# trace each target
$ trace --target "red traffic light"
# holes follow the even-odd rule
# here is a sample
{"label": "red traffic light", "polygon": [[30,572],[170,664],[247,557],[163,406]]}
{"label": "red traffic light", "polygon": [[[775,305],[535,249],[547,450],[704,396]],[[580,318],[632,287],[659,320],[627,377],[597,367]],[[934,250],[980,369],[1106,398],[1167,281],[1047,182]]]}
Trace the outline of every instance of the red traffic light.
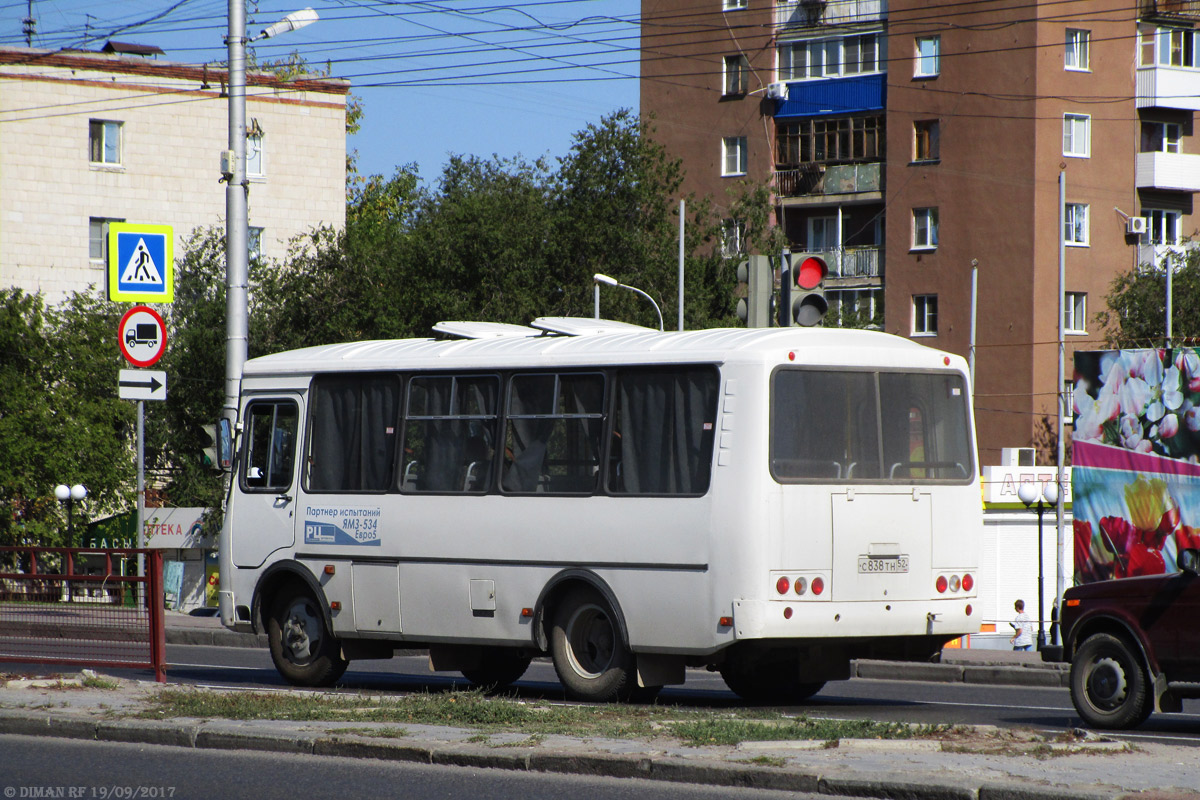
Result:
{"label": "red traffic light", "polygon": [[803,290],[813,290],[819,287],[826,276],[828,271],[826,263],[822,258],[815,256],[806,256],[794,271],[796,285]]}

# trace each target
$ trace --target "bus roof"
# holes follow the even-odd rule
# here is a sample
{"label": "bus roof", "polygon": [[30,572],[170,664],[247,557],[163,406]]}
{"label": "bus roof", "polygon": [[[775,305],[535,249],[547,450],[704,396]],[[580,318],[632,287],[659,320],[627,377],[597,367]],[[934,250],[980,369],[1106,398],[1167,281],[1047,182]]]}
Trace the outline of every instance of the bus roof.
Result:
{"label": "bus roof", "polygon": [[582,335],[492,336],[480,338],[376,340],[317,346],[259,357],[246,362],[244,372],[247,377],[342,371],[380,371],[404,369],[484,369],[635,364],[760,362],[879,367],[943,368],[951,364],[962,371],[967,367],[963,358],[936,350],[898,336],[874,331],[818,328],[716,329],[664,333],[650,330],[586,333]]}

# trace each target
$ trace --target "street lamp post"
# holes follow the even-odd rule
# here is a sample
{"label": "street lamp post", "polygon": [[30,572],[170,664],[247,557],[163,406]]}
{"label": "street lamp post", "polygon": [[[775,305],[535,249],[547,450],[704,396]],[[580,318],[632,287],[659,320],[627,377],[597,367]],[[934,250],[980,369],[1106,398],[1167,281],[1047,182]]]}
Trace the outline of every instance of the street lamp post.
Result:
{"label": "street lamp post", "polygon": [[[660,332],[664,330],[664,320],[660,308],[653,298],[647,293],[642,290],[632,286],[621,283],[614,278],[606,275],[598,273],[594,275],[594,283],[597,287],[601,284],[625,289],[633,292],[643,297],[650,302],[656,313],[658,320]],[[597,294],[597,317],[598,315],[598,292]]]}
{"label": "street lamp post", "polygon": [[1038,520],[1038,613],[1037,648],[1040,652],[1046,644],[1044,626],[1044,558],[1043,535],[1043,516],[1046,505],[1056,506],[1058,499],[1058,485],[1053,482],[1046,482],[1040,492],[1034,483],[1023,482],[1018,489],[1018,497],[1028,509],[1036,499]]}
{"label": "street lamp post", "polygon": [[66,504],[68,519],[68,536],[67,547],[74,547],[73,522],[73,505],[87,497],[87,489],[81,483],[69,487],[63,483],[55,487],[55,495],[58,500]]}
{"label": "street lamp post", "polygon": [[226,40],[228,56],[228,152],[230,156],[226,176],[226,269],[227,309],[225,391],[225,415],[233,426],[236,422],[240,382],[248,351],[248,264],[249,260],[248,223],[248,185],[246,174],[246,44],[303,27],[317,20],[318,14],[310,8],[295,12],[265,29],[251,41],[246,38],[246,0],[228,0],[228,30]]}

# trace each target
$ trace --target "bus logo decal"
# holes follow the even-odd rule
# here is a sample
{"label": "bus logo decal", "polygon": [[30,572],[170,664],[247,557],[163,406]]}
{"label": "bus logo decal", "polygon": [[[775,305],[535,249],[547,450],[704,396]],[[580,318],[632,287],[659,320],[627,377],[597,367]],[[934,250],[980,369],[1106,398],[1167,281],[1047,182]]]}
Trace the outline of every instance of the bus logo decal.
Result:
{"label": "bus logo decal", "polygon": [[305,509],[304,538],[305,544],[380,546],[378,523],[381,513],[380,508],[315,507],[310,506]]}

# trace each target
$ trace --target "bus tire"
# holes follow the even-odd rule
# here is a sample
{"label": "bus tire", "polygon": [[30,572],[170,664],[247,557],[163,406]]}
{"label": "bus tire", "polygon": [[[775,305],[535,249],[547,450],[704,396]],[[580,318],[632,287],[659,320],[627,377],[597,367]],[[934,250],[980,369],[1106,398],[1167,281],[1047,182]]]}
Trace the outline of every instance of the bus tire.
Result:
{"label": "bus tire", "polygon": [[492,692],[504,689],[521,678],[529,667],[532,657],[512,648],[485,648],[482,653],[480,662],[477,667],[461,670],[463,676],[475,686],[487,692]]}
{"label": "bus tire", "polygon": [[1125,640],[1106,633],[1098,633],[1088,637],[1078,648],[1071,663],[1070,676],[1071,699],[1079,715],[1088,725],[1098,728],[1121,729],[1135,727],[1145,721],[1152,710],[1148,676],[1136,651]]}
{"label": "bus tire", "polygon": [[636,687],[636,676],[633,656],[623,639],[613,612],[606,601],[593,588],[577,588],[568,593],[558,605],[554,617],[550,638],[552,662],[569,699],[588,702],[611,702],[628,700]]}
{"label": "bus tire", "polygon": [[719,670],[728,688],[744,700],[754,703],[797,703],[806,700],[824,688],[825,681],[802,682],[798,680],[799,664],[795,658],[786,658],[782,660],[749,664],[742,660],[728,662]]}
{"label": "bus tire", "polygon": [[292,587],[284,589],[276,598],[267,622],[268,641],[272,659],[279,672],[290,684],[309,687],[331,686],[345,671],[349,662],[341,657],[339,645],[327,628],[320,608],[309,592]]}

